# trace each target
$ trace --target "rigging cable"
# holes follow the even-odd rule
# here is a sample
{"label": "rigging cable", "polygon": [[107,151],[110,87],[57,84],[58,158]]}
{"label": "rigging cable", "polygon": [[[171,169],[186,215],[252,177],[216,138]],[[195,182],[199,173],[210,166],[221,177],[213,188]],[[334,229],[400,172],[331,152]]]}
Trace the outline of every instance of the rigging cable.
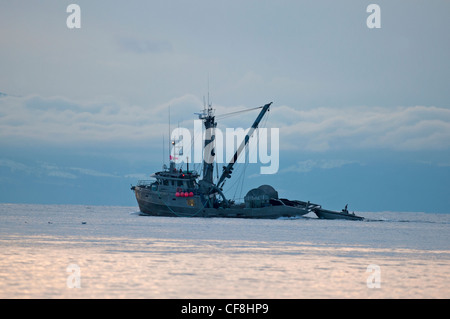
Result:
{"label": "rigging cable", "polygon": [[256,107],[248,109],[238,111],[216,115],[216,119],[221,119],[235,115],[242,113],[247,112],[254,110],[263,108],[263,106],[258,106],[260,107]]}

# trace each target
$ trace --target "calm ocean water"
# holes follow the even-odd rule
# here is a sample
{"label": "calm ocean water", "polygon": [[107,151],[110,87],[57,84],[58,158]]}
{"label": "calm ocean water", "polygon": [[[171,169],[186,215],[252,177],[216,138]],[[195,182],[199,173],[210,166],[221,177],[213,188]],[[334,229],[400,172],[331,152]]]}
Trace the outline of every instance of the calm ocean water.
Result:
{"label": "calm ocean water", "polygon": [[401,213],[383,212],[358,214],[367,217],[367,221],[345,221],[319,220],[314,215],[293,219],[266,220],[147,217],[138,215],[136,207],[106,207],[100,206],[0,204],[0,298],[450,298],[450,214]]}

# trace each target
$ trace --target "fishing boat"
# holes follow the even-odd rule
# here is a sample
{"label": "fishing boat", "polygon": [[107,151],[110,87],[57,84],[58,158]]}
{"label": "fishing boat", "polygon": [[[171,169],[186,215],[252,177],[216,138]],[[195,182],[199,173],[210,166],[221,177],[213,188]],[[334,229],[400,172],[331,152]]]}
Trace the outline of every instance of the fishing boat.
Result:
{"label": "fishing boat", "polygon": [[[226,181],[231,178],[234,166],[263,118],[269,110],[272,102],[253,109],[261,109],[259,114],[247,132],[239,147],[229,161],[227,165],[223,167],[220,178],[215,182],[213,178],[214,166],[215,148],[210,146],[214,143],[217,124],[212,106],[208,101],[202,113],[197,113],[202,122],[206,133],[203,148],[202,175],[195,170],[189,170],[189,163],[185,163],[187,168],[177,167],[174,157],[170,157],[169,166],[163,165],[163,170],[150,175],[154,180],[142,180],[130,188],[134,191],[141,215],[182,217],[219,217],[240,218],[273,219],[284,217],[294,217],[301,216],[314,212],[320,218],[331,218],[360,219],[361,217],[349,214],[344,214],[322,209],[321,205],[305,201],[280,198],[278,193],[272,186],[264,184],[248,191],[244,198],[244,202],[237,203],[224,195],[223,188]],[[170,144],[175,145],[177,141],[172,140]]]}

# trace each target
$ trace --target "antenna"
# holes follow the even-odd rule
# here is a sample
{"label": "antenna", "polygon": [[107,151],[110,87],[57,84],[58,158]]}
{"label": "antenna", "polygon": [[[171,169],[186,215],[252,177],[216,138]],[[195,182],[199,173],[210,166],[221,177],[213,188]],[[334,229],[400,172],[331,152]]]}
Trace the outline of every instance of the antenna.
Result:
{"label": "antenna", "polygon": [[208,109],[211,105],[210,104],[210,96],[209,81],[209,72],[208,74],[207,79],[207,83],[208,99]]}
{"label": "antenna", "polygon": [[[168,146],[169,144],[168,149],[169,159],[171,159],[170,144],[171,146],[171,134],[170,119],[170,106],[169,104],[168,116],[169,124],[168,128],[169,126],[169,141]],[[169,163],[170,165],[170,160]]]}

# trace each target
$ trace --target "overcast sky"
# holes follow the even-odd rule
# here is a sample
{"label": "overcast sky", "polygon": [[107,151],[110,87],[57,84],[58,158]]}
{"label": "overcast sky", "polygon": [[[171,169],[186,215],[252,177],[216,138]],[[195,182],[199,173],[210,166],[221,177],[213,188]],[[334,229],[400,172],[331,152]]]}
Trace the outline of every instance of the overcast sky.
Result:
{"label": "overcast sky", "polygon": [[[169,105],[172,124],[193,127],[194,112],[201,111],[208,88],[217,114],[273,103],[266,127],[280,128],[280,167],[278,175],[268,177],[252,174],[245,188],[269,183],[290,198],[315,201],[339,209],[348,202],[361,210],[394,210],[449,212],[450,160],[450,41],[448,21],[450,1],[244,1],[3,1],[0,5],[0,168],[2,187],[1,202],[21,202],[117,204],[136,205],[128,185],[160,168],[163,157],[162,137],[167,131]],[[66,7],[73,2],[81,7],[81,29],[68,29]],[[381,7],[381,29],[368,29],[366,8],[373,2]],[[240,127],[250,126],[257,114],[250,113],[228,120],[220,125]],[[18,191],[25,180],[33,183],[28,197],[19,196]],[[91,194],[100,184],[102,192],[97,199]],[[73,195],[64,194],[64,189],[70,189]],[[342,188],[343,180],[351,185]]]}

